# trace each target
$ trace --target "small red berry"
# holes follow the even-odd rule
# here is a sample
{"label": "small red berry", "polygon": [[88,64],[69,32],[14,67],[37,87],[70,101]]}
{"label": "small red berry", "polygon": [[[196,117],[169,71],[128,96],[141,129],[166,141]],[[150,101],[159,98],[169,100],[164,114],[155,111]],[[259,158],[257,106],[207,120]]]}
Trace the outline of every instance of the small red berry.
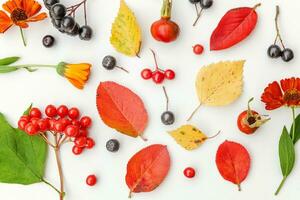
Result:
{"label": "small red berry", "polygon": [[75,126],[80,127],[80,121],[76,120],[72,120],[71,123],[71,124]]}
{"label": "small red berry", "polygon": [[83,148],[77,146],[73,146],[72,151],[74,155],[79,155],[83,152]]}
{"label": "small red berry", "polygon": [[52,118],[50,117],[55,117],[57,114],[57,110],[55,106],[53,105],[48,105],[45,109],[45,113],[48,117]]}
{"label": "small red berry", "polygon": [[87,138],[86,143],[86,148],[91,149],[95,146],[95,141],[91,138]]}
{"label": "small red berry", "polygon": [[24,130],[26,125],[28,124],[28,121],[23,119],[20,119],[18,122],[18,127],[20,130]]}
{"label": "small red berry", "polygon": [[37,124],[41,132],[46,132],[49,128],[50,124],[49,126],[49,122],[48,119],[43,119],[39,120]]}
{"label": "small red berry", "polygon": [[69,125],[65,128],[64,132],[66,136],[71,137],[76,137],[79,133],[78,127],[73,125]]}
{"label": "small red berry", "polygon": [[169,69],[167,69],[164,73],[165,77],[170,80],[173,80],[175,77],[175,72],[173,70]]}
{"label": "small red berry", "polygon": [[94,175],[89,175],[86,179],[86,184],[90,186],[94,186],[97,182],[97,177]]}
{"label": "small red berry", "polygon": [[203,53],[204,47],[202,45],[198,44],[197,43],[194,47],[193,45],[193,52],[197,55],[199,55]]}
{"label": "small red berry", "polygon": [[80,137],[76,138],[74,142],[75,146],[81,147],[82,148],[86,146],[87,142],[87,138],[85,137]]}
{"label": "small red berry", "polygon": [[38,118],[34,117],[30,119],[30,122],[35,125],[38,125],[38,123],[40,120],[40,118]]}
{"label": "small red berry", "polygon": [[38,126],[31,123],[28,123],[25,127],[25,129],[24,129],[27,134],[30,135],[36,135],[37,134],[39,130],[38,131]]}
{"label": "small red berry", "polygon": [[71,124],[71,121],[67,118],[62,118],[58,120],[61,121],[64,125],[65,127]]}
{"label": "small red berry", "polygon": [[146,80],[150,79],[151,77],[152,79],[152,71],[150,69],[146,68],[147,69],[143,69],[141,72],[141,77]]}
{"label": "small red berry", "polygon": [[162,72],[158,70],[156,71],[152,74],[152,80],[157,84],[161,84],[164,80],[165,76],[163,72],[162,74]]}
{"label": "small red berry", "polygon": [[57,120],[55,119],[48,119],[49,121],[49,128],[51,131],[55,131],[54,124],[55,124]]}
{"label": "small red berry", "polygon": [[187,167],[184,171],[184,175],[188,178],[193,178],[194,177],[196,173],[194,168],[190,167]]}
{"label": "small red berry", "polygon": [[33,117],[36,118],[41,118],[42,114],[40,110],[39,109],[34,107],[35,108],[31,108],[29,114],[29,116],[33,118]]}
{"label": "small red berry", "polygon": [[74,108],[69,109],[69,110],[68,114],[69,118],[73,119],[77,119],[78,118],[80,113],[78,109],[79,108],[72,107]]}
{"label": "small red berry", "polygon": [[81,128],[87,128],[91,126],[92,122],[91,118],[87,116],[85,116],[81,118],[80,121]]}
{"label": "small red berry", "polygon": [[30,116],[26,115],[24,115],[20,117],[20,120],[24,120],[28,122],[30,121]]}
{"label": "small red berry", "polygon": [[88,130],[84,129],[80,129],[79,132],[79,136],[87,137],[88,135]]}
{"label": "small red berry", "polygon": [[68,110],[67,106],[63,105],[62,105],[58,107],[57,110],[57,114],[62,118],[68,115]]}
{"label": "small red berry", "polygon": [[54,125],[54,130],[55,132],[59,132],[60,133],[64,131],[65,127],[65,125],[59,120],[55,122]]}

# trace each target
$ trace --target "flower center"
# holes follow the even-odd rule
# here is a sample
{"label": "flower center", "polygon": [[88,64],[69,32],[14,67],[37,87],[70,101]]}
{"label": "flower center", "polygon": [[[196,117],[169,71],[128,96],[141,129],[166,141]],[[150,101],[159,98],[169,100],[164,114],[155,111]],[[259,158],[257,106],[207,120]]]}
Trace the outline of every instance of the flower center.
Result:
{"label": "flower center", "polygon": [[11,18],[14,23],[21,21],[23,21],[29,18],[27,16],[25,12],[25,11],[19,8],[16,8],[16,10],[15,8],[11,14]]}
{"label": "flower center", "polygon": [[283,97],[284,101],[300,101],[300,93],[299,91],[295,89],[291,89],[291,90],[286,91]]}

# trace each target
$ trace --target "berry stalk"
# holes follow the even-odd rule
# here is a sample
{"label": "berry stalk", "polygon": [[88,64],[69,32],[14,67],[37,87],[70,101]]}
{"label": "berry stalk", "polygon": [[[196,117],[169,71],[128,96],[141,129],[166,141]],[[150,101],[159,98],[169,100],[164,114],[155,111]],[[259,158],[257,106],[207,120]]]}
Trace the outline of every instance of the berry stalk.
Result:
{"label": "berry stalk", "polygon": [[280,42],[283,48],[285,49],[285,45],[284,44],[281,36],[279,27],[278,22],[280,11],[280,9],[278,5],[276,7],[275,25],[276,29],[276,37],[274,43],[275,45],[278,39],[279,39]]}

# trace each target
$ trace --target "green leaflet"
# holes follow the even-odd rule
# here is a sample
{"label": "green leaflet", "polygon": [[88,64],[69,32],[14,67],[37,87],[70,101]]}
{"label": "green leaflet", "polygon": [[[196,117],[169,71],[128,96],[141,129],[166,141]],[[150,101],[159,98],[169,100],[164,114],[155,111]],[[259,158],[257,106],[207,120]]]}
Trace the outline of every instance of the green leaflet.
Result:
{"label": "green leaflet", "polygon": [[[300,138],[300,113],[295,119],[295,134],[294,138],[295,137],[293,141],[293,142],[295,145]],[[292,124],[290,131],[290,135],[292,138],[292,134],[293,126]]]}
{"label": "green leaflet", "polygon": [[17,71],[19,68],[7,66],[0,66],[0,74],[3,73],[7,73]]}
{"label": "green leaflet", "polygon": [[279,152],[280,162],[282,173],[283,176],[286,177],[290,174],[294,166],[295,160],[295,154],[294,145],[292,140],[286,128],[287,127],[284,127],[280,138],[279,145]]}
{"label": "green leaflet", "polygon": [[23,115],[29,115],[29,113],[31,109],[33,104],[31,103],[29,107],[23,112]]}
{"label": "green leaflet", "polygon": [[8,57],[0,59],[0,66],[2,66],[9,65],[14,63],[20,59],[20,57]]}
{"label": "green leaflet", "polygon": [[0,113],[0,177],[0,182],[7,183],[11,183],[22,184],[26,185],[44,181],[43,180],[44,172],[45,168],[47,152],[47,146],[41,137],[37,136],[29,136],[21,130],[13,128],[6,120],[3,114]]}

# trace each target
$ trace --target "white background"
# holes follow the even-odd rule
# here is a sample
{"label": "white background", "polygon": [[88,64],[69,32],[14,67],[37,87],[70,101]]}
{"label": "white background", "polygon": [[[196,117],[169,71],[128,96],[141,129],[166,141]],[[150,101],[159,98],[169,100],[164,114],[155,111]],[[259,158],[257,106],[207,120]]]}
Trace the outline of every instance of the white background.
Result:
{"label": "white background", "polygon": [[[89,43],[61,34],[52,27],[49,19],[38,23],[32,23],[25,32],[28,43],[27,48],[23,47],[17,27],[13,27],[0,37],[0,56],[21,56],[20,64],[30,63],[55,64],[61,61],[72,62],[89,62],[94,64],[90,80],[83,91],[77,90],[64,79],[60,77],[50,68],[31,73],[24,71],[1,75],[0,80],[1,103],[0,109],[9,119],[15,125],[20,114],[32,101],[35,106],[43,108],[48,104],[64,104],[78,107],[86,114],[91,116],[95,122],[90,134],[96,141],[96,147],[78,157],[71,154],[71,144],[62,148],[63,165],[66,183],[67,200],[127,199],[128,189],[124,180],[127,162],[134,153],[150,144],[158,143],[167,144],[172,160],[171,169],[166,179],[155,191],[148,193],[134,194],[132,198],[141,200],[160,199],[207,199],[242,200],[265,199],[294,200],[298,198],[300,189],[300,170],[299,155],[292,173],[278,197],[274,197],[275,190],[282,178],[278,156],[278,141],[283,125],[291,125],[291,111],[285,108],[269,112],[265,111],[264,106],[259,100],[265,86],[274,80],[299,75],[300,69],[299,51],[300,41],[299,11],[300,3],[295,0],[261,0],[262,6],[257,9],[259,17],[256,29],[247,39],[234,47],[227,50],[216,52],[209,52],[209,41],[210,35],[225,12],[231,8],[243,6],[255,6],[257,0],[229,1],[222,0],[216,1],[212,8],[204,12],[197,26],[192,28],[192,23],[195,17],[194,7],[186,0],[174,0],[173,19],[181,26],[181,34],[177,41],[171,44],[158,43],[152,39],[149,30],[150,24],[160,17],[161,0],[142,1],[136,0],[127,0],[128,5],[132,8],[136,15],[143,31],[143,41],[140,58],[130,58],[116,53],[109,43],[110,28],[119,6],[119,0],[89,0],[88,5],[89,24],[94,28],[94,37]],[[193,123],[210,136],[222,129],[222,134],[213,140],[207,142],[197,150],[189,152],[181,148],[166,132],[185,123],[188,116],[198,103],[194,87],[195,75],[201,66],[222,60],[247,59],[244,70],[244,91],[241,97],[230,106],[217,108],[203,106],[193,119]],[[150,118],[149,124],[144,136],[150,140],[146,143],[139,139],[131,138],[117,133],[103,124],[98,115],[95,103],[96,89],[100,81],[113,80],[130,88],[144,99]],[[222,179],[215,165],[215,155],[217,148],[225,139],[237,141],[246,146],[252,156],[252,166],[248,177],[242,185],[243,192],[238,192],[236,186]],[[168,128],[160,123],[160,114],[164,111],[165,101],[161,87],[150,81],[145,81],[140,78],[140,71],[145,67],[155,66],[149,48],[153,48],[158,53],[158,61],[162,68],[170,67],[176,70],[177,75],[176,80],[165,82],[170,98],[170,108],[176,115],[176,123]],[[33,200],[49,200],[58,199],[57,193],[44,184],[36,184],[28,186],[0,184],[0,198],[8,200],[28,199]],[[271,115],[273,119],[251,136],[241,134],[236,125],[237,115],[246,108],[247,99],[255,97],[253,108],[262,113]],[[276,4],[281,5],[280,26],[286,46],[294,49],[295,59],[289,63],[284,63],[281,59],[273,60],[267,57],[266,50],[273,41],[275,36],[274,17]],[[119,70],[107,71],[101,67],[102,58],[108,54],[116,56],[120,65],[126,67],[131,73],[127,74]],[[47,161],[46,178],[58,186],[58,176],[52,150]],[[122,143],[119,152],[113,154],[106,151],[105,144],[109,138],[116,138]],[[56,46],[49,49],[44,48],[41,41],[45,34],[52,34],[57,40]],[[93,188],[86,186],[85,177],[94,172],[99,178],[98,184]],[[198,171],[195,179],[188,179],[183,176],[183,169],[191,165]],[[193,55],[192,46],[198,42],[206,47],[204,54],[200,56]],[[300,153],[300,148],[298,144],[295,152]]]}

